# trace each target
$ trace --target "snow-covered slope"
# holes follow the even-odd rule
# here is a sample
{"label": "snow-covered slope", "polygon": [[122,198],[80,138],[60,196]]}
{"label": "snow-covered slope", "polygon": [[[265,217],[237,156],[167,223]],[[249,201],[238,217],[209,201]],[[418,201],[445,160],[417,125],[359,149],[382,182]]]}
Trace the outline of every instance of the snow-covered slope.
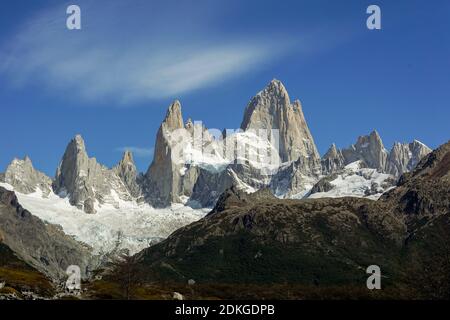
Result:
{"label": "snow-covered slope", "polygon": [[344,167],[344,169],[328,176],[322,179],[314,186],[306,197],[311,198],[336,197],[344,197],[348,196],[355,197],[363,197],[375,200],[379,198],[382,194],[394,186],[396,180],[394,176],[389,174],[379,172],[377,169],[365,168],[362,161],[356,161]]}
{"label": "snow-covered slope", "polygon": [[[175,204],[168,208],[162,209],[156,209],[146,204],[140,204],[130,201],[120,201],[118,208],[111,205],[104,205],[98,209],[97,214],[89,215],[69,204],[68,198],[61,198],[52,192],[46,197],[42,197],[42,192],[38,189],[35,193],[25,194],[15,191],[22,206],[34,215],[51,224],[60,225],[65,233],[72,236],[77,240],[91,246],[94,254],[105,254],[118,249],[128,249],[133,254],[166,237],[176,230],[203,217],[210,210],[206,209],[195,210],[180,204]],[[0,183],[6,189],[13,190],[12,186],[5,183]]]}

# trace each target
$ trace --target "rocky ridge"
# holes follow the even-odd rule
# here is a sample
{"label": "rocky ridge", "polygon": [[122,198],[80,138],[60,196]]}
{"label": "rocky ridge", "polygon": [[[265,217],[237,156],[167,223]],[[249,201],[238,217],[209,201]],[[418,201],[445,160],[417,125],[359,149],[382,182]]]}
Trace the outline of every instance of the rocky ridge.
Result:
{"label": "rocky ridge", "polygon": [[140,199],[143,195],[142,194],[141,182],[143,178],[138,172],[134,161],[133,156],[131,151],[125,151],[121,160],[113,169],[117,176],[121,179],[131,196],[136,199]]}
{"label": "rocky ridge", "polygon": [[313,157],[319,159],[320,157],[305,119],[300,101],[296,100],[291,104],[289,95],[281,81],[275,79],[270,82],[268,86],[251,99],[245,110],[243,119],[241,125],[241,129],[245,131],[250,130],[270,130],[274,129],[279,130],[279,152],[282,162],[296,161],[300,157]]}
{"label": "rocky ridge", "polygon": [[[450,141],[423,158],[412,172],[404,174],[399,180],[397,188],[391,190],[376,201],[352,197],[297,200],[272,198],[269,194],[244,194],[232,187],[220,196],[215,207],[208,216],[175,232],[163,242],[144,250],[136,256],[146,274],[152,274],[152,279],[169,277],[183,283],[188,279],[195,279],[198,283],[251,284],[299,283],[316,286],[366,284],[366,266],[373,264],[380,266],[386,278],[383,282],[385,286],[395,287],[408,284],[404,277],[405,272],[413,272],[410,265],[417,253],[421,258],[428,255],[430,250],[440,256],[444,253],[438,243],[431,241],[437,226],[448,229],[448,216],[450,212]],[[429,247],[419,247],[424,241],[428,242]],[[414,291],[407,291],[412,295],[418,294]],[[418,282],[419,289],[424,283]]]}
{"label": "rocky ridge", "polygon": [[96,205],[111,204],[118,207],[118,200],[129,201],[133,199],[132,192],[138,193],[138,190],[129,190],[125,183],[130,183],[130,181],[124,181],[112,170],[98,163],[95,158],[90,158],[87,154],[84,141],[80,135],[77,135],[68,145],[56,173],[53,183],[53,189],[55,193],[63,197],[69,197],[70,203],[78,208],[83,210],[87,213],[96,213]]}
{"label": "rocky ridge", "polygon": [[[291,102],[288,92],[281,82],[274,79],[261,91],[250,100],[243,115],[240,131],[213,134],[201,123],[189,119],[184,123],[180,102],[176,100],[169,107],[156,136],[154,159],[145,174],[138,174],[131,152],[125,152],[120,162],[111,170],[88,156],[84,141],[80,135],[71,140],[67,147],[53,180],[33,168],[30,158],[14,160],[1,178],[19,192],[30,193],[40,190],[44,196],[52,191],[62,197],[68,197],[71,204],[89,213],[94,213],[104,205],[111,205],[119,209],[121,201],[145,201],[155,207],[167,207],[174,203],[180,203],[195,207],[213,207],[221,193],[232,186],[250,193],[267,187],[279,198],[304,197],[322,188],[331,176],[342,175],[347,165],[359,161],[366,167],[383,174],[391,174],[394,181],[404,173],[411,170],[431,150],[423,144],[417,141],[407,144],[395,143],[390,153],[386,150],[379,134],[375,131],[366,136],[360,136],[354,145],[340,150],[333,144],[321,159],[319,155],[299,101]],[[278,130],[280,143],[274,143],[273,137],[270,130]]]}
{"label": "rocky ridge", "polygon": [[88,271],[88,266],[95,263],[91,256],[90,249],[74,240],[65,234],[58,226],[47,224],[38,218],[34,216],[20,205],[14,192],[9,191],[0,186],[0,233],[2,238],[2,242],[12,250],[24,261],[46,275],[53,279],[60,279],[65,277],[65,271],[69,265],[79,265],[84,277]]}
{"label": "rocky ridge", "polygon": [[345,166],[356,161],[362,161],[370,168],[377,169],[379,172],[391,174],[398,179],[404,173],[412,170],[419,161],[432,150],[422,143],[416,140],[410,143],[403,143],[395,142],[390,152],[385,148],[381,138],[378,132],[375,130],[368,135],[358,137],[356,143],[339,151],[334,144],[330,148],[326,154],[322,158],[322,169],[324,174],[329,174],[335,171],[340,170]]}
{"label": "rocky ridge", "polygon": [[22,160],[18,159],[14,159],[11,163],[7,168],[4,174],[2,181],[11,185],[18,191],[25,194],[33,193],[40,190],[44,196],[47,196],[51,191],[52,180],[43,173],[35,169],[34,168],[31,159],[27,156]]}

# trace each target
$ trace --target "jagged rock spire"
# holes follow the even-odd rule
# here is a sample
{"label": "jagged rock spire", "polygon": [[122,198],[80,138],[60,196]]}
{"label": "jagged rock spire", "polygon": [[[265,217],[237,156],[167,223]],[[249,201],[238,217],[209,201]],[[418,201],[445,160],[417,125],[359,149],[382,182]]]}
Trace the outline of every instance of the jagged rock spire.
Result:
{"label": "jagged rock spire", "polygon": [[375,130],[368,135],[358,137],[357,142],[348,148],[342,150],[342,154],[344,158],[345,165],[361,159],[369,168],[373,168],[378,170],[381,172],[389,173],[398,178],[402,174],[412,170],[422,158],[432,151],[432,150],[419,141],[415,140],[413,142],[404,144],[396,142],[389,153],[384,146],[381,138],[377,131]]}
{"label": "jagged rock spire", "polygon": [[368,167],[377,169],[381,171],[385,171],[387,161],[388,153],[384,146],[380,136],[376,130],[374,130],[367,136],[359,136],[356,143],[352,145],[349,148],[341,150],[344,157],[346,164],[359,160],[363,160]]}
{"label": "jagged rock spire", "polygon": [[173,130],[177,129],[185,127],[184,126],[183,118],[182,116],[181,109],[181,105],[179,101],[175,100],[169,107],[166,114],[165,119],[164,119],[162,124],[166,129]]}
{"label": "jagged rock spire", "polygon": [[130,150],[126,150],[123,155],[121,162],[126,163],[130,163],[134,165],[134,161],[132,152]]}
{"label": "jagged rock spire", "polygon": [[4,181],[14,187],[14,191],[15,190],[21,193],[28,194],[33,193],[39,190],[46,196],[51,192],[51,188],[52,182],[50,178],[43,173],[39,171],[34,168],[31,159],[26,155],[23,160],[18,159],[14,159],[7,168],[4,175]]}
{"label": "jagged rock spire", "polygon": [[291,104],[289,95],[283,84],[278,80],[274,79],[260,92],[254,97],[250,101],[246,108],[241,126],[242,130],[279,129],[279,149],[280,157],[283,162],[296,160],[300,157],[313,157],[320,160],[320,158],[312,136],[307,125],[302,109],[300,101],[298,99]]}
{"label": "jagged rock spire", "polygon": [[168,206],[173,202],[179,202],[181,177],[181,165],[176,163],[172,158],[172,146],[170,138],[170,134],[175,130],[179,129],[186,130],[187,135],[189,131],[184,126],[181,110],[181,103],[176,99],[169,107],[165,117],[161,124],[157,134],[155,146],[154,158],[145,176],[145,181],[144,185],[146,193],[147,200],[155,206],[160,207]]}
{"label": "jagged rock spire", "polygon": [[123,154],[123,156],[119,163],[113,168],[115,172],[120,178],[134,199],[135,198],[139,198],[142,192],[140,186],[138,182],[138,174],[136,166],[134,161],[132,151],[126,150]]}
{"label": "jagged rock spire", "polygon": [[243,119],[241,125],[241,130],[246,130],[251,128],[256,129],[263,129],[272,128],[272,119],[264,118],[265,114],[254,114],[257,113],[274,113],[278,107],[285,107],[291,104],[288,93],[281,81],[273,79],[264,89],[251,99],[245,110]]}
{"label": "jagged rock spire", "polygon": [[388,160],[388,164],[386,170],[390,173],[396,176],[399,176],[406,172],[410,171],[416,167],[420,160],[432,151],[432,150],[419,141],[415,140],[408,144],[404,144],[397,142],[395,142],[389,154]]}
{"label": "jagged rock spire", "polygon": [[339,155],[339,151],[336,146],[335,143],[332,143],[328,150],[323,157],[324,158],[326,159],[330,158],[334,158]]}
{"label": "jagged rock spire", "polygon": [[88,213],[95,213],[94,205],[95,199],[95,194],[90,182],[93,179],[97,179],[92,175],[96,171],[100,171],[99,165],[93,160],[91,162],[87,154],[84,141],[81,135],[77,134],[69,143],[66,148],[65,152],[55,175],[54,188],[55,193],[65,196],[68,195],[70,203]]}
{"label": "jagged rock spire", "polygon": [[96,203],[100,206],[105,203],[109,203],[117,207],[118,205],[112,194],[112,189],[121,200],[129,200],[132,198],[124,183],[121,183],[120,179],[114,170],[111,170],[97,162],[96,158],[89,158],[86,150],[84,141],[81,135],[76,135],[69,143],[57,170],[53,186],[54,192],[62,196],[68,196],[71,204],[83,210],[87,213],[96,213],[95,205]]}
{"label": "jagged rock spire", "polygon": [[344,158],[341,151],[337,149],[336,145],[333,143],[325,154],[322,158],[321,160],[322,170],[323,174],[327,175],[343,168],[345,164],[344,163]]}

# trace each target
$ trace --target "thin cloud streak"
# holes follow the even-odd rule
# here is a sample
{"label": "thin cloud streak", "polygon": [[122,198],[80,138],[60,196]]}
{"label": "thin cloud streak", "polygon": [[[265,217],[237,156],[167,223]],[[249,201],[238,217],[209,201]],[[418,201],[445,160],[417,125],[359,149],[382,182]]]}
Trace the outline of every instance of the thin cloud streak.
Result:
{"label": "thin cloud streak", "polygon": [[[285,53],[289,47],[283,40],[270,42],[258,40],[257,35],[249,35],[239,40],[224,40],[219,43],[214,39],[221,38],[210,34],[190,39],[188,30],[165,30],[164,37],[159,34],[141,32],[134,36],[130,36],[126,44],[120,36],[115,36],[104,24],[114,23],[99,19],[100,28],[91,25],[75,31],[65,30],[65,16],[61,16],[61,6],[41,13],[18,31],[12,39],[0,47],[0,75],[6,76],[9,81],[18,86],[25,86],[30,83],[38,83],[50,92],[76,95],[87,101],[113,101],[120,104],[129,105],[136,101],[150,99],[173,98],[185,93],[215,85],[250,70],[258,68]],[[97,8],[89,8],[91,14]],[[94,15],[101,16],[101,10]],[[209,30],[204,25],[203,30]],[[134,29],[128,31],[133,34]]]}

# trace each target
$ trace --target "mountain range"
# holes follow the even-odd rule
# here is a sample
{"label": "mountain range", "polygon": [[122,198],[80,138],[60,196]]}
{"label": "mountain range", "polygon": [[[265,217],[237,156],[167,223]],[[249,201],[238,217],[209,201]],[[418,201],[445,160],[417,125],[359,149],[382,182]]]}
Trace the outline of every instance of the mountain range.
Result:
{"label": "mountain range", "polygon": [[[61,197],[69,199],[70,204],[88,213],[94,213],[106,203],[118,207],[119,201],[147,202],[154,207],[167,207],[174,203],[180,203],[196,207],[212,207],[220,194],[232,185],[249,192],[269,187],[278,198],[303,197],[322,179],[342,172],[346,166],[360,160],[360,166],[390,175],[393,182],[406,172],[410,171],[431,149],[415,139],[412,143],[395,143],[390,152],[386,150],[378,133],[374,131],[367,136],[359,136],[355,144],[340,150],[333,144],[324,156],[320,157],[304,116],[299,99],[291,103],[288,92],[280,81],[274,79],[264,89],[251,99],[245,110],[239,131],[228,133],[225,129],[220,137],[216,137],[201,123],[183,120],[180,101],[176,101],[171,104],[157,134],[153,161],[145,174],[138,173],[131,152],[126,151],[119,163],[113,168],[108,168],[88,156],[83,138],[78,134],[68,144],[53,178],[48,177],[34,168],[30,159],[14,159],[2,176],[2,181],[12,186],[16,191],[26,194],[34,193],[39,189],[44,197],[52,192]],[[256,151],[277,152],[273,157],[277,161],[255,161],[250,154]],[[277,141],[258,136],[258,130],[263,131],[277,130]],[[231,145],[246,150],[239,155],[232,154],[231,159],[223,150]],[[179,153],[189,151],[189,159],[180,158]]]}
{"label": "mountain range", "polygon": [[[191,278],[204,283],[222,280],[227,283],[240,282],[261,283],[291,281],[310,284],[354,283],[362,277],[356,271],[368,263],[377,262],[395,276],[401,269],[400,252],[411,248],[408,243],[448,210],[448,143],[435,151],[416,140],[409,143],[395,143],[389,152],[377,131],[358,137],[355,143],[340,150],[333,143],[324,155],[320,156],[308,126],[299,99],[292,102],[284,85],[279,80],[272,80],[265,88],[249,100],[239,130],[210,130],[200,121],[184,120],[180,101],[174,101],[169,107],[156,135],[154,157],[146,172],[139,174],[130,151],[126,151],[116,166],[108,168],[89,156],[82,135],[76,135],[68,144],[53,178],[35,169],[30,158],[14,159],[0,177],[0,249],[9,257],[12,251],[24,268],[51,279],[63,279],[67,266],[74,264],[81,267],[83,277],[88,278],[110,258],[125,251],[136,257],[139,267],[162,281],[185,281]],[[144,277],[146,283],[153,281]]]}
{"label": "mountain range", "polygon": [[[450,293],[448,284],[450,265],[448,261],[449,220],[450,210],[450,141],[421,159],[412,172],[404,174],[393,189],[385,193],[376,201],[354,197],[307,199],[276,199],[267,188],[249,194],[232,187],[222,194],[211,212],[204,218],[178,230],[165,240],[140,252],[137,259],[145,283],[157,281],[161,283],[184,283],[190,278],[199,283],[196,294],[181,288],[190,298],[214,294],[213,298],[243,298],[260,299],[267,298],[296,299],[333,297],[409,299],[426,298],[448,299]],[[367,276],[366,269],[370,264],[381,267],[383,288],[378,294],[364,290]],[[222,290],[214,289],[218,284]]]}

